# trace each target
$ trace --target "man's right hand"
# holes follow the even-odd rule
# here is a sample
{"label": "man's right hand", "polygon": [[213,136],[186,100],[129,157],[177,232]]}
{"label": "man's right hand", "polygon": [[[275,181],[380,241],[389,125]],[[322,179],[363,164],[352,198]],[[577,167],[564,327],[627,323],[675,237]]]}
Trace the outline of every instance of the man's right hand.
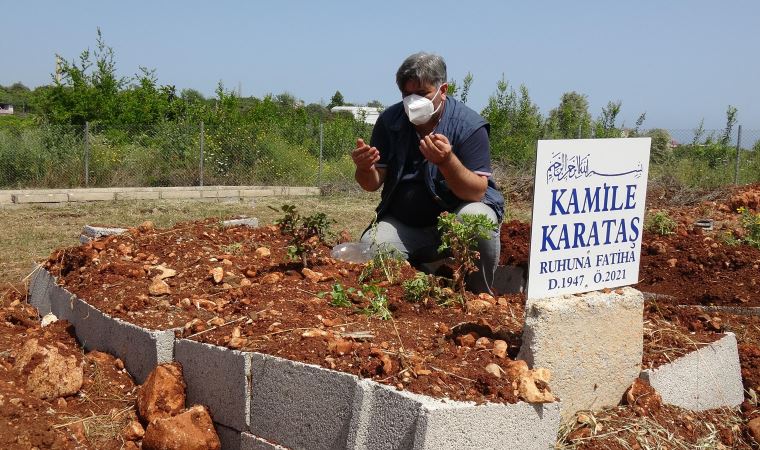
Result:
{"label": "man's right hand", "polygon": [[352,160],[356,166],[358,171],[369,172],[380,159],[380,155],[378,149],[375,147],[368,146],[362,139],[357,139],[356,148],[351,153]]}

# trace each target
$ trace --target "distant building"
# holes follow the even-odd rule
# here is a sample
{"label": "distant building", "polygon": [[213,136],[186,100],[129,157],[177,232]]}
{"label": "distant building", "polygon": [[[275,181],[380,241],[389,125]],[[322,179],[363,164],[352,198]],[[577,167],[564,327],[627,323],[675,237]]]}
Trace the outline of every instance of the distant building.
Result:
{"label": "distant building", "polygon": [[14,109],[12,104],[6,103],[0,103],[0,115],[10,115],[14,114]]}
{"label": "distant building", "polygon": [[331,109],[332,113],[343,112],[348,112],[352,114],[356,120],[363,120],[365,123],[373,125],[375,124],[382,109],[376,107],[356,106],[336,106]]}

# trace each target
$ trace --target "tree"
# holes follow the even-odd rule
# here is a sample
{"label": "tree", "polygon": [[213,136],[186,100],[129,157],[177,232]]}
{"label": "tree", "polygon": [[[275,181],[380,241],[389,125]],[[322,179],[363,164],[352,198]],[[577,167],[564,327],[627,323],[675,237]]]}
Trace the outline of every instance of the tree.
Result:
{"label": "tree", "polygon": [[615,126],[616,119],[621,109],[622,101],[612,102],[614,101],[609,101],[606,107],[602,107],[602,112],[595,125],[596,137],[620,137],[620,130]]}
{"label": "tree", "polygon": [[183,89],[180,93],[180,98],[186,102],[191,104],[196,102],[201,103],[205,102],[205,97],[200,91],[190,88],[187,89]]}
{"label": "tree", "polygon": [[329,104],[327,106],[328,109],[331,109],[336,106],[341,106],[345,105],[345,101],[343,96],[338,89],[335,93],[332,97]]}
{"label": "tree", "polygon": [[551,138],[568,139],[568,138],[589,137],[591,130],[591,117],[588,111],[588,101],[586,95],[574,91],[563,94],[559,106],[551,110],[547,122],[547,136]]}
{"label": "tree", "polygon": [[384,110],[384,105],[379,101],[375,99],[369,102],[368,102],[366,106],[370,107],[374,107],[382,110],[383,108]]}
{"label": "tree", "polygon": [[650,161],[657,163],[661,163],[666,161],[671,157],[672,153],[670,145],[671,137],[668,131],[663,129],[653,129],[648,131],[646,135],[652,138],[651,144]]}
{"label": "tree", "polygon": [[473,77],[472,75],[469,71],[465,77],[464,76],[462,91],[460,95],[460,100],[464,103],[466,103],[471,85],[472,85]]}
{"label": "tree", "polygon": [[519,96],[508,84],[502,75],[502,79],[497,82],[497,91],[489,97],[488,104],[481,114],[491,125],[490,139],[491,143],[491,151],[495,158],[509,158],[512,162],[523,163],[533,160],[536,140],[540,138],[543,120],[536,105],[531,101],[527,87],[521,84]]}
{"label": "tree", "polygon": [[[463,80],[463,84],[461,88],[461,93],[458,97],[461,102],[466,103],[468,95],[473,79],[472,75],[469,71]],[[447,95],[456,98],[458,93],[460,93],[460,88],[456,80],[451,80],[447,82],[448,86],[447,91]]]}

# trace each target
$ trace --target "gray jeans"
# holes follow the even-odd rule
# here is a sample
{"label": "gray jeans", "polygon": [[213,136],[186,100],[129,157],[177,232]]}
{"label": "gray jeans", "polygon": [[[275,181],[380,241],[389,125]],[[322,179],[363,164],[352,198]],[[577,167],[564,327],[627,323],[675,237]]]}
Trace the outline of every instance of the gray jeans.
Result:
{"label": "gray jeans", "polygon": [[[394,247],[406,258],[414,264],[434,261],[441,258],[437,250],[441,242],[440,235],[435,226],[427,227],[413,227],[404,224],[392,216],[388,216],[377,222],[377,231],[374,239],[376,244],[386,243]],[[493,294],[491,287],[493,283],[494,273],[499,260],[500,250],[499,227],[488,239],[479,240],[478,247],[480,258],[478,265],[478,271],[471,274],[466,281],[468,289],[476,293],[484,292]],[[466,214],[485,214],[493,223],[497,220],[496,213],[486,204],[479,202],[473,202],[464,204],[454,211],[457,215]],[[368,243],[374,242],[371,229],[362,234],[361,241]]]}

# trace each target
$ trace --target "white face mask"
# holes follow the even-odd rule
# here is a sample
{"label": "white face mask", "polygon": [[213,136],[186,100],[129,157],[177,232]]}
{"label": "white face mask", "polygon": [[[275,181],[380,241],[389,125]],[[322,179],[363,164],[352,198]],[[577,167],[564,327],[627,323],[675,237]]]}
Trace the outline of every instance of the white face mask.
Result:
{"label": "white face mask", "polygon": [[[403,105],[410,122],[416,125],[422,125],[430,121],[432,117],[440,108],[440,103],[438,108],[435,108],[432,100],[416,94],[412,94],[403,98]],[[440,92],[440,86],[439,86],[433,100],[437,97]]]}

